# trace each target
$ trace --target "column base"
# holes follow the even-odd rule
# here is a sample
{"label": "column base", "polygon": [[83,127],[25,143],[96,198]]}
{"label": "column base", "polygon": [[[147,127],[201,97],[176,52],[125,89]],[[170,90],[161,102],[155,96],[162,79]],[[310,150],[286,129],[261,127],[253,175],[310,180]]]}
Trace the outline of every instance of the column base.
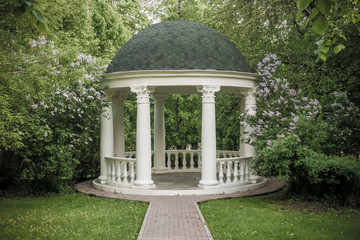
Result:
{"label": "column base", "polygon": [[99,176],[98,179],[97,179],[100,184],[105,184],[107,181],[107,177],[105,176]]}
{"label": "column base", "polygon": [[200,180],[198,186],[200,188],[205,189],[209,189],[220,188],[219,182],[216,180]]}
{"label": "column base", "polygon": [[249,179],[252,184],[258,183],[257,182],[259,178],[259,176],[254,175],[250,175]]}
{"label": "column base", "polygon": [[151,180],[136,180],[133,185],[132,188],[137,189],[146,189],[155,188],[155,185],[153,181]]}

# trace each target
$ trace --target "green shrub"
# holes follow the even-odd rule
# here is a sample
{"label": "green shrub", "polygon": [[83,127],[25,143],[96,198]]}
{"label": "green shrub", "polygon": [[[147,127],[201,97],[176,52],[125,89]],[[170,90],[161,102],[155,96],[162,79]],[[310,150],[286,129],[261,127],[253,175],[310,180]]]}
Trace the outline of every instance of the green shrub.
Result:
{"label": "green shrub", "polygon": [[28,55],[35,58],[42,64],[24,63],[24,68],[28,69],[26,74],[17,76],[18,83],[26,79],[34,79],[34,87],[23,88],[22,93],[21,110],[24,117],[19,125],[15,126],[12,132],[17,132],[21,139],[21,146],[15,149],[12,145],[12,140],[6,139],[0,127],[0,136],[3,140],[0,144],[0,166],[8,171],[0,171],[0,182],[2,186],[20,185],[27,192],[61,192],[70,182],[91,177],[98,175],[99,165],[100,119],[102,108],[107,103],[102,100],[104,93],[100,79],[106,66],[102,65],[100,60],[89,55],[79,54],[76,61],[70,63],[59,61],[61,54],[52,42],[42,37],[30,42],[30,47],[33,51]]}
{"label": "green shrub", "polygon": [[360,199],[360,160],[354,157],[329,156],[311,151],[309,151],[303,158],[296,163],[297,175],[297,182],[293,181],[292,191],[300,193],[304,196],[324,198],[330,200],[342,205],[350,205],[359,207],[360,205],[358,199]]}
{"label": "green shrub", "polygon": [[255,147],[257,154],[255,158],[254,169],[261,176],[276,176],[290,183],[292,191],[306,197],[325,198],[338,203],[354,205],[360,197],[359,185],[360,171],[358,156],[359,142],[360,111],[349,99],[346,92],[341,93],[335,92],[327,97],[323,97],[321,102],[304,95],[300,89],[293,89],[286,79],[274,78],[275,70],[281,63],[274,54],[269,54],[258,65],[258,72],[264,80],[258,84],[256,94],[257,98],[256,115],[244,114],[240,116],[242,125],[247,129],[251,128],[247,141]]}

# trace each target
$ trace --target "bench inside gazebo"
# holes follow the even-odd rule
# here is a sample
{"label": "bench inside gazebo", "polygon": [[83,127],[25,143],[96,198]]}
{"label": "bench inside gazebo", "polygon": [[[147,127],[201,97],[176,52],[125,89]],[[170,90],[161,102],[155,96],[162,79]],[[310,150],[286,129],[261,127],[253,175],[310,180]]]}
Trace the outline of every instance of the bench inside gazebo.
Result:
{"label": "bench inside gazebo", "polygon": [[[171,21],[153,25],[139,32],[124,45],[111,62],[102,82],[107,88],[107,99],[110,103],[104,110],[101,123],[100,176],[93,183],[94,187],[107,191],[132,194],[167,195],[208,194],[228,193],[258,188],[265,184],[265,178],[254,175],[251,169],[251,160],[255,154],[253,146],[240,141],[239,151],[216,150],[216,141],[215,101],[217,93],[236,94],[241,100],[242,112],[255,113],[255,90],[259,77],[251,72],[244,58],[234,45],[225,37],[215,30],[199,23],[188,21]],[[201,149],[195,150],[165,150],[165,134],[164,101],[170,94],[200,94],[202,98]],[[136,152],[125,152],[124,125],[124,101],[129,94],[137,94]],[[154,99],[154,150],[151,149],[150,98]],[[250,131],[241,127],[241,133]],[[247,138],[243,133],[240,138]]]}

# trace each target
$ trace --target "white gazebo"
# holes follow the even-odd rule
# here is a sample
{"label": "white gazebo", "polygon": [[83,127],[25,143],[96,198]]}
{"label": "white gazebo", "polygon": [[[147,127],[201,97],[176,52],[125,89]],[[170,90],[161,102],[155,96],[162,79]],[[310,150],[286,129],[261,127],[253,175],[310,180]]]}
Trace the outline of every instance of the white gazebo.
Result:
{"label": "white gazebo", "polygon": [[[242,101],[242,112],[254,113],[255,99],[255,88],[259,79],[257,75],[251,72],[244,58],[234,45],[225,37],[215,30],[199,23],[188,21],[171,21],[153,25],[141,31],[128,41],[115,56],[108,68],[103,80],[103,84],[108,87],[107,94],[107,99],[110,103],[106,108],[101,123],[100,175],[93,183],[94,187],[107,191],[135,194],[167,195],[228,193],[258,188],[264,185],[266,179],[252,174],[250,161],[254,156],[254,147],[245,143],[240,143],[239,150],[233,151],[224,151],[216,149],[216,135],[215,104],[216,94],[229,93],[237,95]],[[195,150],[165,150],[165,137],[164,101],[169,94],[200,94],[202,98],[202,108],[201,149]],[[125,152],[124,127],[124,101],[129,94],[136,94],[137,104],[136,152]],[[167,188],[159,189],[153,179],[154,174],[174,173],[201,172],[201,178],[196,187],[189,189],[171,189],[171,185]],[[155,99],[154,124],[154,150],[151,149],[150,98]],[[241,134],[241,138],[247,137]]]}

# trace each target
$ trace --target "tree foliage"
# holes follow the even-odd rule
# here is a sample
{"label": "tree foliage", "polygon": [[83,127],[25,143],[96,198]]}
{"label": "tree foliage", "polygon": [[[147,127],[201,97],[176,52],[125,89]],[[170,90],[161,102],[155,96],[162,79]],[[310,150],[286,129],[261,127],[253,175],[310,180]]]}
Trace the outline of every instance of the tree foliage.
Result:
{"label": "tree foliage", "polygon": [[330,54],[329,50],[332,50],[336,54],[343,50],[345,47],[345,41],[348,39],[344,30],[348,25],[354,25],[359,32],[360,30],[360,6],[358,0],[297,0],[297,6],[299,10],[297,17],[299,19],[304,11],[306,18],[305,25],[310,24],[315,32],[321,35],[321,37],[317,42],[318,48],[315,52],[319,58],[325,61]]}
{"label": "tree foliage", "polygon": [[[70,179],[85,178],[97,175],[99,164],[99,121],[102,103],[100,99],[102,94],[99,81],[101,72],[118,50],[138,29],[142,28],[145,17],[140,11],[140,6],[137,1],[114,1],[100,0],[78,1],[36,1],[14,1],[0,1],[1,18],[0,23],[0,107],[1,111],[0,118],[0,170],[1,184],[7,185],[15,180],[19,182],[29,184],[39,190],[48,190],[59,191],[61,179]],[[44,24],[44,28],[39,31],[40,18]],[[34,14],[38,17],[36,21],[30,21]],[[25,11],[19,15],[19,9],[24,7]]]}

